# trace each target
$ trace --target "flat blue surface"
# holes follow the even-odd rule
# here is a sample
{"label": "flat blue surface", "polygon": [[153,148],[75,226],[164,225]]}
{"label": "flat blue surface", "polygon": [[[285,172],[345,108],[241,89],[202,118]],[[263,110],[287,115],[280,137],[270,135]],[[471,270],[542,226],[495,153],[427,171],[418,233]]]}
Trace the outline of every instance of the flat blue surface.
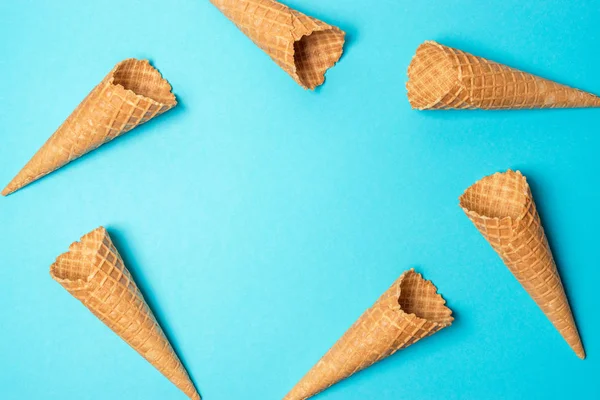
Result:
{"label": "flat blue surface", "polygon": [[[0,185],[6,184],[116,62],[129,57],[148,58],[172,84],[180,106],[0,202],[0,397],[4,400],[43,399],[185,399],[181,393],[48,276],[49,266],[75,239],[100,225],[106,226],[206,400],[281,399],[366,308],[406,269],[414,267],[435,283],[457,316],[454,325],[336,386],[318,397],[323,400],[404,399],[600,399],[600,310],[598,237],[600,192],[597,187],[600,110],[550,110],[503,112],[412,112],[405,96],[406,68],[417,46],[424,40],[434,40],[599,94],[600,7],[592,1],[449,1],[288,0],[287,4],[342,28],[349,34],[344,56],[316,92],[304,91],[206,0],[63,0],[59,2],[22,0],[0,2]],[[458,207],[458,196],[478,178],[508,168],[519,168],[530,180],[589,357],[579,360]]]}

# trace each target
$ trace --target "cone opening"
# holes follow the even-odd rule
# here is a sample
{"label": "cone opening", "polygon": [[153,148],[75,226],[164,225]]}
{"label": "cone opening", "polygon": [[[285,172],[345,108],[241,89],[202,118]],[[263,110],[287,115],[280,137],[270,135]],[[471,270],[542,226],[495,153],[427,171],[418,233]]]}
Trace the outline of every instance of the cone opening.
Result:
{"label": "cone opening", "polygon": [[411,270],[406,273],[400,284],[400,293],[398,299],[398,303],[403,311],[408,314],[413,314],[419,318],[445,325],[449,325],[452,321],[451,311],[445,304],[445,300],[437,293],[437,289],[430,281],[426,280],[419,274]]}
{"label": "cone opening", "polygon": [[52,265],[50,269],[50,273],[53,278],[60,282],[87,282],[93,271],[94,267],[94,259],[101,246],[103,237],[107,234],[104,228],[100,227],[82,237],[79,242],[75,242],[70,246],[68,251],[60,255]]}
{"label": "cone opening", "polygon": [[490,218],[496,218],[500,219],[505,218],[517,219],[521,217],[527,205],[529,198],[528,191],[528,185],[524,176],[519,171],[515,172],[510,170],[504,173],[497,173],[493,175],[485,177],[468,188],[460,198],[460,206],[468,212],[473,212],[480,216]]}
{"label": "cone opening", "polygon": [[309,89],[313,89],[324,82],[324,73],[338,61],[342,54],[344,41],[344,33],[338,29],[332,28],[326,30],[316,31],[301,37],[299,41],[294,42],[294,61],[298,77],[302,84]]}
{"label": "cone opening", "polygon": [[171,87],[167,80],[163,78],[158,70],[150,65],[147,60],[128,59],[118,64],[113,74],[113,83],[133,92],[135,95],[146,97],[160,103],[170,105],[176,104],[175,97],[171,92]]}
{"label": "cone opening", "polygon": [[454,89],[458,83],[458,71],[453,62],[452,58],[447,55],[442,46],[434,42],[424,42],[417,50],[408,68],[408,76],[407,89],[409,102],[414,109],[426,109],[431,108],[440,103],[442,99]]}

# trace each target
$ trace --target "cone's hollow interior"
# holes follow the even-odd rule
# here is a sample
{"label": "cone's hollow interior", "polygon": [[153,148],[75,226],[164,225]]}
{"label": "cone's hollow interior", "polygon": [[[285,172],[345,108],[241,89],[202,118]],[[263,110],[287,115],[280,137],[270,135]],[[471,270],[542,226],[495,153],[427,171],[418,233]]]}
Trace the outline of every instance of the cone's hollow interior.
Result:
{"label": "cone's hollow interior", "polygon": [[100,243],[88,240],[84,237],[81,241],[72,244],[68,252],[64,253],[57,258],[51,269],[51,273],[55,278],[66,281],[78,281],[76,280],[86,281],[92,272],[94,255],[97,253]]}
{"label": "cone's hollow interior", "polygon": [[[343,42],[338,40],[337,36],[342,33],[330,29],[322,31],[315,31],[308,35],[302,36],[300,40],[294,42],[294,60],[297,74],[300,79],[307,87],[311,88],[321,83],[325,72],[329,68],[338,60],[341,55]],[[336,48],[332,49],[332,43],[338,43]]]}
{"label": "cone's hollow interior", "polygon": [[430,282],[424,279],[415,272],[409,272],[400,283],[400,294],[398,298],[398,303],[403,311],[409,314],[414,314],[418,317],[430,321],[442,324],[446,324],[452,322],[451,311],[445,306],[445,302],[442,297],[438,295],[435,286]]}
{"label": "cone's hollow interior", "polygon": [[512,219],[516,219],[520,217],[527,202],[527,184],[525,178],[521,175],[511,171],[505,173],[492,175],[484,178],[469,188],[461,198],[460,202],[462,207],[479,215],[491,218],[503,218],[508,217]]}
{"label": "cone's hollow interior", "polygon": [[174,96],[171,92],[171,88],[167,81],[163,79],[160,73],[146,61],[131,59],[123,62],[118,65],[113,74],[113,84],[120,85],[138,95],[146,97],[160,103],[171,104],[175,101]]}
{"label": "cone's hollow interior", "polygon": [[409,69],[409,80],[407,85],[410,96],[409,97],[415,107],[429,107],[434,105],[455,88],[458,83],[458,72],[455,67],[451,58],[446,54],[444,50],[437,45],[432,43],[425,43],[418,48],[416,55],[412,60]]}

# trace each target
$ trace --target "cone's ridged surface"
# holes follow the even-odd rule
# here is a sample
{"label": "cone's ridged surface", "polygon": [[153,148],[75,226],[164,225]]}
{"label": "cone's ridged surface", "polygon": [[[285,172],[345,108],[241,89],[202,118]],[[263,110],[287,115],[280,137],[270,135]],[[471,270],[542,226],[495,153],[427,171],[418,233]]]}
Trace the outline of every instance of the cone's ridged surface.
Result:
{"label": "cone's ridged surface", "polygon": [[80,241],[72,244],[68,252],[60,255],[50,269],[50,275],[72,295],[83,303],[90,311],[171,381],[191,399],[200,400],[199,395],[187,373],[148,306],[104,228],[100,227],[82,237]]}
{"label": "cone's ridged surface", "polygon": [[311,397],[357,372],[430,335],[451,324],[453,320],[452,313],[433,284],[411,269],[403,273],[400,277],[352,326],[286,396],[283,400],[299,400]]}
{"label": "cone's ridged surface", "polygon": [[3,195],[7,195],[42,177],[160,114],[176,106],[176,98],[171,92],[171,86],[147,60],[128,59],[119,63],[88,95],[67,119],[39,150],[2,192]]}
{"label": "cone's ridged surface", "polygon": [[543,311],[580,359],[586,357],[561,280],[559,275],[526,178],[519,172],[509,170],[504,173],[498,173],[484,178],[468,188],[460,198],[460,206],[482,234],[500,256],[506,265]]}
{"label": "cone's ridged surface", "polygon": [[247,36],[264,51],[299,84],[304,88],[313,89],[323,83],[326,70],[333,66],[342,55],[345,33],[338,28],[301,13],[273,0],[209,0]]}
{"label": "cone's ridged surface", "polygon": [[419,46],[409,66],[407,88],[409,102],[413,108],[422,110],[429,109],[500,109],[600,107],[600,98],[592,94],[547,80],[471,54],[430,41],[428,41]]}

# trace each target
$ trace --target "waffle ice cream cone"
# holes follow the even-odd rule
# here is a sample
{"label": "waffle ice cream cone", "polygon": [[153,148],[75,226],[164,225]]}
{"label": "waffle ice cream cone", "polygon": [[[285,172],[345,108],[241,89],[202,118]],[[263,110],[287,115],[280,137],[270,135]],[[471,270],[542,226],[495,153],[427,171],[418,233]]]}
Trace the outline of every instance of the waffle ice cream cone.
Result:
{"label": "waffle ice cream cone", "polygon": [[342,30],[311,17],[305,15],[274,0],[210,0],[215,6],[258,46],[264,51],[299,84],[304,88],[313,89],[320,85],[324,82],[324,73],[338,61],[342,54],[345,34]]}
{"label": "waffle ice cream cone", "polygon": [[509,170],[504,173],[499,173],[483,178],[467,189],[460,197],[460,206],[481,233],[499,255],[509,269],[538,305],[578,356],[583,359],[585,354],[561,280],[559,275],[526,178],[519,172]]}
{"label": "waffle ice cream cone", "polygon": [[452,313],[433,284],[412,269],[403,273],[399,278],[377,301],[371,308],[366,311],[286,396],[283,400],[299,400],[309,398],[361,370],[430,335],[451,324],[453,320]]}
{"label": "waffle ice cream cone", "polygon": [[199,395],[187,373],[148,306],[113,244],[107,232],[102,226],[83,236],[80,241],[72,244],[67,252],[59,256],[49,270],[52,278],[62,285],[68,292],[80,301],[97,317],[173,383],[191,399],[200,400]]}
{"label": "waffle ice cream cone", "polygon": [[44,176],[162,113],[174,107],[177,103],[175,97],[171,92],[171,86],[147,60],[127,59],[117,64],[111,72],[94,88],[77,108],[39,150],[2,192],[5,196]]}
{"label": "waffle ice cream cone", "polygon": [[569,108],[600,107],[600,97],[532,75],[486,59],[430,41],[428,41],[419,46],[408,68],[408,80],[407,84],[408,98],[412,108],[421,110],[432,109],[513,109],[536,108]]}

